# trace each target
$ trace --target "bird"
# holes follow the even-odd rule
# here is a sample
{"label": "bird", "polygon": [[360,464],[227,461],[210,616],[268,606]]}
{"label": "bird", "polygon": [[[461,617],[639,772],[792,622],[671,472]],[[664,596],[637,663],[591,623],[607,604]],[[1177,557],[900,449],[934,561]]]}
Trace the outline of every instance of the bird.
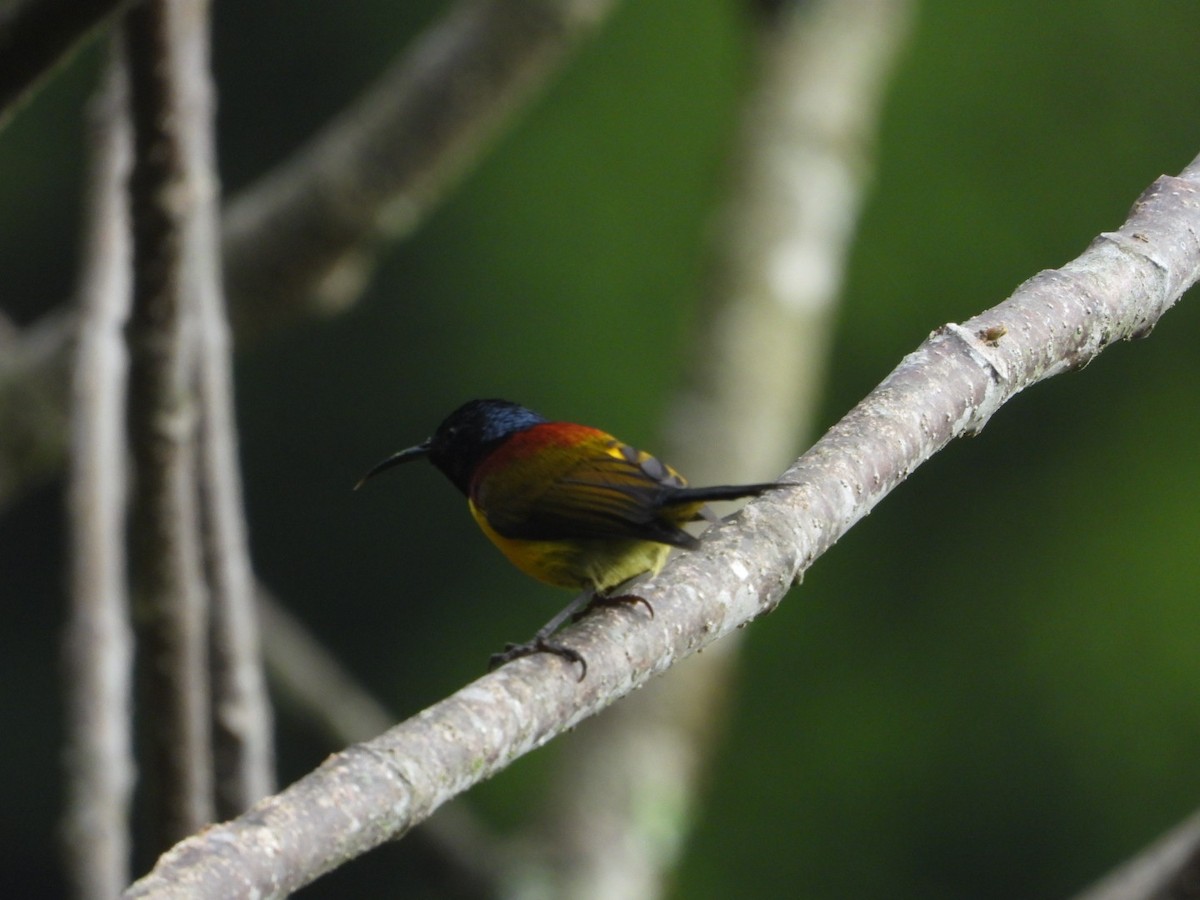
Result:
{"label": "bird", "polygon": [[672,467],[600,430],[586,425],[549,420],[525,406],[504,399],[471,399],[450,413],[427,440],[389,456],[369,470],[355,486],[356,490],[383,471],[425,457],[467,498],[469,511],[484,534],[519,570],[546,584],[581,591],[575,600],[542,627],[529,642],[509,644],[492,658],[489,668],[542,651],[580,665],[582,681],[588,666],[581,653],[550,638],[565,622],[579,617],[595,606],[641,603],[653,617],[653,607],[643,598],[627,594],[613,596],[613,589],[641,574],[660,570],[672,548],[695,549],[700,540],[681,526],[699,520],[720,521],[705,503],[759,495],[784,484],[777,482],[692,488]]}

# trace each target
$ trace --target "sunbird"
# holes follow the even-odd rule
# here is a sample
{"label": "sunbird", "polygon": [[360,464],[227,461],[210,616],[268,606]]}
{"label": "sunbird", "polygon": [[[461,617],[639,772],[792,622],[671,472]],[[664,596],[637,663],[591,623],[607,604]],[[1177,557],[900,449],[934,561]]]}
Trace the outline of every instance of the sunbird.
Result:
{"label": "sunbird", "polygon": [[509,644],[491,659],[491,668],[521,656],[544,651],[581,665],[581,681],[588,666],[580,653],[549,638],[563,623],[587,606],[641,603],[654,615],[646,599],[630,595],[610,596],[611,590],[636,576],[661,569],[671,548],[695,549],[700,541],[680,526],[701,519],[719,521],[705,502],[755,496],[783,484],[772,483],[692,487],[670,466],[598,429],[574,423],[549,420],[524,406],[498,398],[468,401],[449,415],[426,441],[389,456],[366,473],[355,488],[386,469],[420,458],[427,458],[467,497],[469,510],[482,531],[518,569],[542,582],[583,592],[524,644]]}

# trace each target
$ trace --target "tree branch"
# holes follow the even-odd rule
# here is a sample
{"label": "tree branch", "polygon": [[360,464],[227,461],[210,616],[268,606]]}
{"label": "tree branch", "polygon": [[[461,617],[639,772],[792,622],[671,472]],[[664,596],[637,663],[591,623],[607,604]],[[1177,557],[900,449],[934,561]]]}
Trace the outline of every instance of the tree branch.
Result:
{"label": "tree branch", "polygon": [[678,555],[660,575],[636,586],[657,612],[652,621],[625,610],[601,611],[568,630],[563,637],[589,661],[589,677],[578,683],[564,661],[542,655],[518,660],[475,682],[375,739],[349,748],[237,820],[210,828],[174,847],[125,896],[139,898],[238,896],[256,890],[264,896],[283,896],[361,852],[404,833],[445,802],[692,654],[774,608],[805,569],[917,467],[955,437],[976,434],[1002,404],[1029,385],[1085,364],[1113,342],[1144,335],[1200,276],[1200,162],[1197,158],[1180,177],[1161,177],[1143,194],[1120,231],[1100,235],[1078,259],[1030,279],[1005,302],[963,323],[942,326],[787,471],[785,480],[799,486],[774,492],[749,504],[736,521],[707,535],[698,551]]}
{"label": "tree branch", "polygon": [[0,130],[4,127],[47,74],[70,57],[100,24],[131,8],[138,0],[17,0],[0,13]]}
{"label": "tree branch", "polygon": [[240,813],[274,789],[273,724],[262,665],[253,576],[243,509],[242,486],[238,463],[230,334],[222,295],[215,151],[213,86],[210,72],[208,0],[180,1],[172,51],[177,58],[176,105],[181,159],[180,177],[190,182],[191,205],[184,222],[184,262],[197,311],[198,393],[201,409],[198,447],[204,546],[212,619],[211,653],[216,781],[218,813],[224,817]]}
{"label": "tree branch", "polygon": [[179,30],[188,28],[186,0],[151,0],[126,17],[126,52],[134,126],[135,155],[130,191],[134,244],[134,294],[127,334],[131,358],[128,430],[136,476],[130,530],[133,537],[133,568],[151,744],[150,773],[158,778],[153,832],[159,842],[192,832],[213,818],[207,610],[196,493],[194,352],[197,309],[194,264],[188,255],[196,202],[213,188],[190,165],[181,130],[189,115],[178,54]]}
{"label": "tree branch", "polygon": [[131,853],[129,820],[135,768],[132,745],[132,692],[133,644],[125,566],[126,452],[123,430],[127,364],[121,329],[128,314],[130,287],[130,242],[125,190],[131,156],[127,94],[114,54],[106,80],[88,109],[91,161],[86,254],[81,284],[82,323],[73,383],[70,471],[67,501],[71,548],[70,605],[65,629],[64,662],[68,717],[67,775],[69,800],[64,823],[64,848],[77,897],[99,900],[115,897],[128,884]]}

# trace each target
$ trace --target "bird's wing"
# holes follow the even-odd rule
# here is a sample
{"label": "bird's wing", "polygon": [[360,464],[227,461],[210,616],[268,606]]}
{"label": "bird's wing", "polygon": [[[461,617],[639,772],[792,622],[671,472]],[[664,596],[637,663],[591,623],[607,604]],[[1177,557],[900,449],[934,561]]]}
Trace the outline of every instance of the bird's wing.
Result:
{"label": "bird's wing", "polygon": [[482,510],[492,528],[505,537],[536,540],[557,539],[622,538],[642,539],[682,547],[694,547],[697,539],[677,525],[694,517],[695,510],[689,507],[664,511],[664,507],[687,482],[658,459],[604,435],[602,439],[562,447],[548,446],[525,458],[507,460],[505,468],[477,481],[472,501]]}

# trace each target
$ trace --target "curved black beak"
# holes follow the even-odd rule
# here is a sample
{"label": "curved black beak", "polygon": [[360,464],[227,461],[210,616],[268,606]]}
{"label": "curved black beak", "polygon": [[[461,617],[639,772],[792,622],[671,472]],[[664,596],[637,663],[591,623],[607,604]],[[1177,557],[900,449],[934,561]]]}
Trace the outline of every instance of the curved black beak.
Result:
{"label": "curved black beak", "polygon": [[383,471],[403,463],[429,455],[432,439],[427,439],[425,442],[398,452],[387,458],[372,468],[356,483],[354,490],[358,490],[367,481]]}

